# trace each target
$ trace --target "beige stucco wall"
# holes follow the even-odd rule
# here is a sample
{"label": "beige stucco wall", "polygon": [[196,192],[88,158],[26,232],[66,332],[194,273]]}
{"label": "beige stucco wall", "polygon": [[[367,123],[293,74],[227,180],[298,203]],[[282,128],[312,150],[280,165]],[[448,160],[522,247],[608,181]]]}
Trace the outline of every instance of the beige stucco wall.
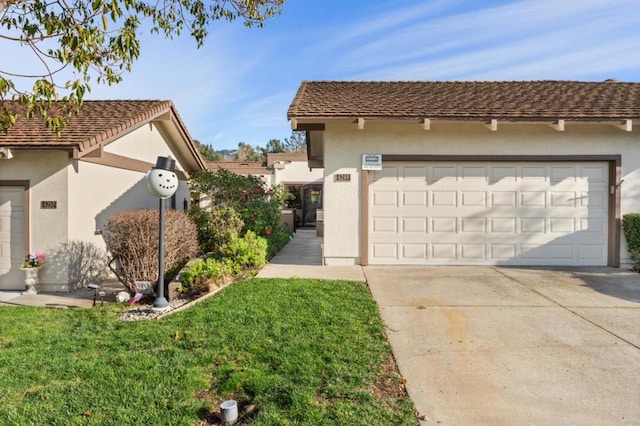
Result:
{"label": "beige stucco wall", "polygon": [[[120,211],[145,208],[158,208],[158,200],[150,195],[146,188],[145,173],[91,163],[80,160],[71,163],[68,182],[70,198],[70,205],[74,206],[69,215],[69,238],[96,242],[103,245],[101,235],[95,235],[97,231],[102,231],[107,218]],[[158,156],[175,156],[154,125],[145,125],[106,146],[103,151],[154,164]],[[184,200],[191,199],[186,181],[181,181],[175,196],[177,209],[182,211]],[[176,169],[184,170],[183,165],[176,161]],[[169,198],[166,202],[167,207],[172,206]]]}
{"label": "beige stucco wall", "polygon": [[[632,132],[627,132],[610,125],[586,124],[582,125],[566,123],[564,132],[559,132],[543,124],[498,124],[498,131],[494,133],[480,123],[460,124],[432,123],[430,131],[424,131],[419,124],[367,122],[363,130],[358,130],[354,123],[327,123],[324,138],[324,165],[325,169],[324,186],[324,255],[326,264],[360,264],[361,212],[361,196],[360,192],[361,176],[361,155],[365,153],[419,155],[609,155],[621,154],[622,158],[622,214],[629,212],[640,212],[640,130],[638,122]],[[621,259],[623,263],[630,262],[623,237],[621,247]],[[336,182],[334,176],[338,174],[351,174],[351,182]]]}
{"label": "beige stucco wall", "polygon": [[314,182],[321,183],[324,175],[323,169],[314,169],[310,170],[306,161],[293,161],[289,162],[284,162],[283,168],[280,168],[276,165],[274,165],[273,178],[273,185],[282,184],[293,184],[312,183]]}
{"label": "beige stucco wall", "polygon": [[[129,158],[155,163],[158,156],[172,156],[175,160],[176,156],[167,145],[157,124],[153,123],[149,123],[144,125],[112,142],[104,147],[104,151],[128,157]],[[176,165],[177,168],[183,170],[182,166]]]}
{"label": "beige stucco wall", "polygon": [[[0,162],[0,180],[29,180],[29,195],[30,215],[29,219],[30,236],[28,247],[28,251],[43,251],[47,257],[47,263],[40,271],[40,285],[52,288],[57,288],[66,284],[68,280],[67,264],[58,262],[54,253],[58,248],[61,241],[66,241],[68,230],[68,204],[67,169],[68,155],[65,151],[41,150],[25,151],[15,150],[13,159]],[[41,209],[41,201],[56,201],[56,209]]]}

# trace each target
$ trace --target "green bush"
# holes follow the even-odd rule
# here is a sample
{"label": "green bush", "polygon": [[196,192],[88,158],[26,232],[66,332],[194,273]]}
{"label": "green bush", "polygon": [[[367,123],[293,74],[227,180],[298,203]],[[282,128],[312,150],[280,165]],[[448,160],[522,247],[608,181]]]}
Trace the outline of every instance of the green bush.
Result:
{"label": "green bush", "polygon": [[[267,187],[261,179],[253,176],[243,176],[237,175],[224,169],[214,172],[207,170],[194,174],[190,183],[194,198],[198,198],[202,194],[206,194],[211,200],[217,209],[231,209],[238,214],[243,223],[240,227],[239,235],[243,236],[250,231],[267,240],[268,247],[267,252],[268,259],[272,257],[286,244],[291,234],[280,226],[281,214],[281,209],[289,195],[282,186]],[[218,253],[225,250],[211,250],[216,244],[206,244],[214,239],[213,234],[219,233],[221,228],[232,226],[234,230],[238,228],[234,222],[227,221],[225,216],[219,221],[214,223],[208,217],[206,212],[194,207],[191,214],[198,224],[201,244],[204,251]],[[233,235],[233,231],[229,231],[228,235]]]}
{"label": "green bush", "polygon": [[242,269],[256,269],[261,268],[266,264],[267,248],[267,242],[264,238],[258,237],[253,231],[249,231],[243,236],[245,237],[238,238],[227,247],[226,256]]}
{"label": "green bush", "polygon": [[244,223],[241,217],[233,207],[221,206],[210,211],[210,212],[193,205],[189,212],[189,214],[196,224],[198,233],[198,240],[201,250],[211,256],[219,259],[223,257],[228,245],[236,239],[237,239],[244,227]]}
{"label": "green bush", "polygon": [[263,267],[266,263],[266,257],[267,245],[266,240],[249,231],[244,237],[239,237],[227,246],[223,259],[210,258],[195,260],[182,271],[179,278],[181,285],[179,289],[180,293],[197,294],[209,292],[212,285],[217,285],[232,277],[236,277],[248,270],[254,270]]}
{"label": "green bush", "polygon": [[194,261],[183,270],[180,275],[179,280],[181,284],[178,292],[194,294],[205,293],[209,291],[211,282],[218,283],[223,281],[234,274],[232,266],[227,262],[222,261],[212,258],[198,259]]}
{"label": "green bush", "polygon": [[266,235],[267,247],[267,259],[270,259],[274,256],[289,242],[293,235],[288,231],[279,226]]}
{"label": "green bush", "polygon": [[640,213],[631,213],[623,215],[622,227],[627,244],[627,248],[633,260],[640,263]]}

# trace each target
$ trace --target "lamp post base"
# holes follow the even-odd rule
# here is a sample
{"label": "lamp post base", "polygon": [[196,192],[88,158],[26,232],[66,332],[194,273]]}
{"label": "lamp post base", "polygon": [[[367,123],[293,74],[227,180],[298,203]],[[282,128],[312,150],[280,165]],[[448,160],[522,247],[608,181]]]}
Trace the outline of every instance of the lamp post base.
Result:
{"label": "lamp post base", "polygon": [[157,297],[154,301],[152,308],[154,310],[165,310],[169,308],[169,304],[166,298],[164,297]]}

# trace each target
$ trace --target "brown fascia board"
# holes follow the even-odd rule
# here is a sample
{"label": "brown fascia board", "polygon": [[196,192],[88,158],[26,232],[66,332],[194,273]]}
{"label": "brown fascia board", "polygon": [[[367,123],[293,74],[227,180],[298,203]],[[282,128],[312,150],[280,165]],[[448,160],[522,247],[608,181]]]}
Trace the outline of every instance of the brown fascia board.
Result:
{"label": "brown fascia board", "polygon": [[195,144],[186,126],[182,120],[173,102],[169,101],[171,106],[171,111],[172,115],[171,118],[173,123],[177,128],[183,137],[190,152],[193,156],[195,160],[198,167],[200,167],[200,170],[204,170],[207,168],[203,158],[200,154],[199,150]]}
{"label": "brown fascia board", "polygon": [[503,123],[524,124],[547,123],[560,120],[563,120],[568,123],[595,123],[610,124],[628,120],[640,121],[640,117],[627,116],[623,117],[582,117],[560,116],[529,117],[493,116],[460,115],[452,116],[397,116],[381,115],[379,116],[367,115],[358,116],[354,115],[335,115],[337,116],[307,117],[290,117],[298,122],[294,130],[307,131],[324,131],[326,122],[344,122],[357,123],[358,119],[364,119],[366,125],[366,121],[373,122],[412,122],[419,123],[426,118],[436,122],[473,122],[482,123],[493,119]]}

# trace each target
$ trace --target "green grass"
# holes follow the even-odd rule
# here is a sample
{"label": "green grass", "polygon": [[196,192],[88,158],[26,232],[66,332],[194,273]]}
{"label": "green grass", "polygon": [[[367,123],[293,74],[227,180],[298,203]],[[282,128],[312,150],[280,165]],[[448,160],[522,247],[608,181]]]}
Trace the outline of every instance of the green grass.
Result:
{"label": "green grass", "polygon": [[342,281],[250,279],[232,285],[217,295],[187,310],[156,321],[120,322],[118,318],[124,308],[112,305],[85,310],[65,310],[46,308],[0,308],[0,424],[22,425],[131,424],[193,425],[211,415],[224,399],[237,399],[241,405],[252,404],[257,407],[251,424],[258,425],[416,425],[412,404],[405,398],[370,391],[386,376],[382,368],[392,360],[375,304],[365,285]]}

